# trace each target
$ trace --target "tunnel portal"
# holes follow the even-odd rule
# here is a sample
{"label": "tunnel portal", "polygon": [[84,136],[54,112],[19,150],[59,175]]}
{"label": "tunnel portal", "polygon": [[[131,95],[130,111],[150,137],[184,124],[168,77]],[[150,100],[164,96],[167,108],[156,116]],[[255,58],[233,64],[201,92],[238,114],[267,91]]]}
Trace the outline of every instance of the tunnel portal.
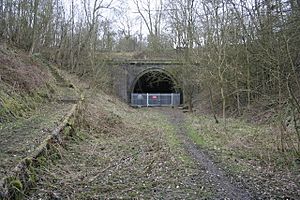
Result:
{"label": "tunnel portal", "polygon": [[131,105],[141,107],[146,106],[146,107],[169,106],[178,106],[181,102],[181,95],[177,88],[176,89],[177,84],[174,78],[166,72],[162,70],[150,70],[148,71],[141,74],[143,75],[138,76],[136,80],[133,85],[131,96]]}
{"label": "tunnel portal", "polygon": [[[175,74],[177,68],[183,66],[183,63],[179,62],[175,60],[152,60],[146,59],[144,60],[118,60],[111,62],[117,67],[113,67],[112,71],[114,75],[113,79],[114,79],[113,85],[119,97],[131,105],[135,106],[139,96],[139,102],[142,102],[144,104],[148,102],[147,106],[152,106],[151,102],[158,102],[161,107],[167,100],[172,106],[176,106],[182,104],[183,100],[183,92],[181,88],[181,83],[178,77],[176,72]],[[143,100],[140,100],[141,95]]]}
{"label": "tunnel portal", "polygon": [[173,80],[170,76],[163,72],[157,71],[151,71],[142,75],[136,82],[133,89],[133,93],[158,93],[163,94],[172,93],[176,93],[175,89],[176,85]]}

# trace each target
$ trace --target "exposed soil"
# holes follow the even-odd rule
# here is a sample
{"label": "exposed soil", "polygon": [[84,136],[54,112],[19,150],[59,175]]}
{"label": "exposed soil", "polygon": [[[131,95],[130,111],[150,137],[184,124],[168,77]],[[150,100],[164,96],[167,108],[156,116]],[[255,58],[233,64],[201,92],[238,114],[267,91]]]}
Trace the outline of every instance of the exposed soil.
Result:
{"label": "exposed soil", "polygon": [[184,114],[182,112],[175,109],[161,109],[160,111],[166,115],[175,128],[176,126],[177,133],[185,149],[198,165],[204,175],[204,179],[205,183],[216,190],[216,194],[215,199],[253,199],[253,195],[241,184],[243,183],[238,182],[232,177],[225,173],[225,171],[218,166],[211,157],[208,152],[200,148],[195,144],[190,139],[187,134],[187,130],[185,124]]}

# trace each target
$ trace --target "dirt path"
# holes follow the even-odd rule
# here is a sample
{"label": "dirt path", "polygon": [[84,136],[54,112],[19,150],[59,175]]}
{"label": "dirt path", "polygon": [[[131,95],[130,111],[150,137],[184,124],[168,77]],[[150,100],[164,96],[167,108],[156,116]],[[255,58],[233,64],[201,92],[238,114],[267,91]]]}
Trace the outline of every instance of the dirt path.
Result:
{"label": "dirt path", "polygon": [[187,134],[187,129],[185,126],[185,118],[184,114],[180,111],[173,109],[160,109],[160,113],[161,112],[166,115],[171,124],[176,128],[178,136],[182,143],[185,149],[198,165],[201,169],[205,175],[203,177],[205,178],[204,182],[211,187],[213,187],[216,192],[216,199],[241,199],[245,200],[249,199],[253,199],[252,195],[243,186],[243,185],[237,182],[231,177],[226,174],[221,168],[214,163],[213,159],[209,156],[207,152],[201,149],[193,143]]}

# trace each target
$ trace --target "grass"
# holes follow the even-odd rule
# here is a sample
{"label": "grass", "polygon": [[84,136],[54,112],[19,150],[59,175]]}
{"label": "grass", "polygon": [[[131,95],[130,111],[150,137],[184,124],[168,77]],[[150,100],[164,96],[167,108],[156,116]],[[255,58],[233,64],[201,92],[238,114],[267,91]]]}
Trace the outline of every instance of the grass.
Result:
{"label": "grass", "polygon": [[[221,160],[226,160],[231,162],[230,166],[236,171],[244,170],[250,166],[254,165],[267,166],[272,167],[278,170],[287,168],[290,170],[296,169],[294,160],[298,157],[290,151],[282,152],[278,150],[278,145],[277,134],[271,126],[251,124],[237,119],[227,119],[226,129],[222,122],[218,124],[215,123],[213,117],[190,115],[187,120],[188,134],[191,139],[197,144],[202,147],[215,152],[219,155]],[[239,165],[241,166],[235,166],[235,164]]]}
{"label": "grass", "polygon": [[217,162],[220,162],[223,167],[229,172],[233,174],[240,174],[249,171],[248,167],[245,163],[241,162],[236,162],[237,155],[240,158],[240,151],[235,152],[235,150],[232,146],[233,138],[238,137],[238,134],[245,134],[238,131],[241,127],[241,126],[237,124],[233,124],[225,130],[224,128],[224,124],[215,124],[214,119],[207,116],[201,116],[189,115],[187,119],[185,126],[186,126],[188,135],[194,143],[203,149],[208,150],[212,152]]}
{"label": "grass", "polygon": [[3,85],[1,89],[0,87],[0,117],[1,115],[0,122],[5,122],[14,120],[14,119],[28,116],[30,112],[31,111],[43,102],[43,98],[39,95],[41,93],[35,93],[30,95],[28,94],[21,94],[16,92],[10,91],[8,90],[10,89],[3,89]]}
{"label": "grass", "polygon": [[252,188],[261,188],[255,191],[260,198],[275,199],[282,199],[284,195],[288,199],[299,199],[299,164],[294,163],[297,157],[292,151],[282,152],[278,150],[277,132],[270,125],[262,125],[252,124],[236,119],[228,119],[225,127],[223,123],[216,124],[213,118],[208,116],[203,116],[189,115],[186,122],[189,137],[198,145],[202,148],[208,150],[223,169],[233,176],[240,182],[244,182]]}
{"label": "grass", "polygon": [[162,128],[164,133],[165,139],[170,147],[173,152],[174,150],[174,154],[182,161],[184,165],[188,166],[193,165],[193,161],[189,155],[187,154],[183,148],[182,143],[176,134],[177,134],[176,131],[175,127],[167,120],[165,115],[160,115],[162,114],[157,112],[158,117],[157,115],[154,123],[152,120],[152,124],[158,124],[158,127]]}
{"label": "grass", "polygon": [[197,167],[191,162],[187,162],[189,158],[185,155],[180,142],[176,135],[176,131],[173,127],[162,114],[144,109],[135,110],[122,103],[115,99],[104,94],[96,94],[94,97],[87,100],[87,107],[83,114],[83,126],[77,130],[76,136],[67,143],[65,149],[61,149],[62,157],[57,163],[49,165],[43,170],[39,172],[40,181],[35,191],[32,195],[31,199],[40,198],[49,198],[50,194],[44,191],[51,191],[63,198],[79,199],[134,198],[142,199],[159,198],[180,198],[193,199],[201,197],[209,197],[210,194],[201,183],[197,174],[199,173]]}
{"label": "grass", "polygon": [[198,145],[204,147],[206,143],[206,141],[205,141],[203,136],[201,135],[194,129],[190,126],[187,126],[187,129],[189,137]]}

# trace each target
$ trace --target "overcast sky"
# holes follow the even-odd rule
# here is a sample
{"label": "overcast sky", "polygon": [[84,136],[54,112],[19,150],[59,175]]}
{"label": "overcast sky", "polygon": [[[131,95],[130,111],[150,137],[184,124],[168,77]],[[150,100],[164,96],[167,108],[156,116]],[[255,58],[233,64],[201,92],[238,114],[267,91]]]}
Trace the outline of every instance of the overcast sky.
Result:
{"label": "overcast sky", "polygon": [[[127,15],[128,21],[131,21],[131,34],[137,33],[140,32],[141,26],[142,23],[142,32],[145,37],[148,33],[147,29],[144,23],[141,19],[139,14],[137,13],[137,9],[135,4],[134,4],[133,0],[113,0],[112,2],[111,9],[102,9],[102,13],[103,17],[114,21],[114,29],[119,29],[117,28],[124,26],[121,24],[126,24],[126,13]],[[79,8],[75,11],[82,13],[77,15],[79,16],[77,17],[84,17],[80,15],[84,15],[82,14],[83,8],[82,0],[74,0],[75,8]],[[70,11],[71,5],[72,0],[64,0],[63,2],[66,9],[66,10]],[[160,0],[151,0],[151,7],[152,5],[154,10],[155,8],[155,4]],[[111,1],[109,0],[104,0],[103,3],[105,5]],[[95,0],[88,0],[86,1],[90,1],[91,5],[93,4]],[[103,0],[97,0],[100,2]]]}
{"label": "overcast sky", "polygon": [[[123,25],[127,23],[126,21],[130,21],[131,23],[131,34],[134,34],[140,32],[141,26],[142,23],[142,32],[145,37],[148,33],[148,31],[144,22],[145,21],[142,21],[140,16],[135,5],[134,0],[112,0],[112,4],[111,3],[110,9],[102,9],[101,12],[103,18],[106,18],[113,22],[114,28],[116,30],[123,26]],[[90,2],[91,6],[96,1],[94,0],[74,0],[75,4],[75,8],[79,8],[75,11],[83,13],[82,14],[77,16],[78,18],[83,17],[84,17],[83,10],[83,6],[82,2],[85,1]],[[151,10],[155,10],[157,5],[159,5],[160,0],[150,0],[151,4]],[[63,2],[66,8],[66,10],[70,10],[72,0],[63,0]],[[247,0],[246,2],[247,6],[251,9],[251,5],[253,5],[254,0]],[[98,0],[98,3],[99,2],[103,1],[103,5],[107,5],[111,0]],[[140,2],[145,2],[145,3],[149,0],[137,0]],[[162,0],[163,2],[167,2],[167,0]]]}

